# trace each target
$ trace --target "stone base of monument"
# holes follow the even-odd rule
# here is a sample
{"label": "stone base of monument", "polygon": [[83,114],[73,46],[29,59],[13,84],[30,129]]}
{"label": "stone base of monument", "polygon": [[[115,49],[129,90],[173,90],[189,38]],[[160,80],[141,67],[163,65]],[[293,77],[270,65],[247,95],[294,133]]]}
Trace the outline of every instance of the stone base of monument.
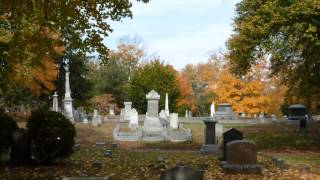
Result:
{"label": "stone base of monument", "polygon": [[262,171],[263,167],[262,165],[254,164],[227,164],[226,161],[221,161],[220,164],[222,168],[222,170],[226,173],[242,173],[247,174],[245,173],[252,174],[260,174]]}
{"label": "stone base of monument", "polygon": [[202,145],[200,151],[202,154],[218,154],[219,152],[219,145],[213,144],[215,145],[203,144]]}
{"label": "stone base of monument", "polygon": [[138,127],[135,129],[131,129],[131,131],[121,131],[121,124],[119,123],[115,128],[113,131],[113,136],[114,140],[119,141],[139,141],[154,142],[167,141],[176,142],[180,142],[191,141],[192,139],[192,134],[191,129],[184,129],[184,128],[172,130],[173,129],[164,128],[163,127],[161,131],[157,130],[157,131],[152,130],[142,127]]}

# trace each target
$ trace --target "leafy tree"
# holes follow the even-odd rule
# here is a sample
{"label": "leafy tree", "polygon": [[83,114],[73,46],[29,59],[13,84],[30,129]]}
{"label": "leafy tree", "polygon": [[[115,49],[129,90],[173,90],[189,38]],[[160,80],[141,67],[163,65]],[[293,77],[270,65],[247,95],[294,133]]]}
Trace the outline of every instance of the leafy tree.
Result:
{"label": "leafy tree", "polygon": [[[133,1],[127,0],[108,0],[86,1],[81,0],[65,1],[50,1],[46,0],[42,1],[34,0],[19,1],[15,0],[0,0],[0,74],[1,89],[5,91],[5,86],[9,85],[13,80],[28,84],[30,81],[38,82],[37,77],[37,73],[32,73],[34,68],[43,67],[41,62],[48,58],[54,59],[61,55],[66,48],[68,50],[73,49],[84,54],[88,52],[97,52],[105,61],[108,53],[108,49],[103,43],[104,37],[109,35],[112,30],[109,24],[110,20],[119,21],[123,18],[128,17],[132,17],[131,9]],[[136,1],[148,2],[148,0],[138,0]],[[32,88],[37,86],[30,85]]]}
{"label": "leafy tree", "polygon": [[320,17],[320,4],[318,0],[267,0],[263,1],[259,0],[242,0],[237,6],[236,11],[237,15],[234,21],[234,29],[235,33],[228,41],[229,56],[233,71],[238,74],[244,74],[251,66],[259,61],[265,56],[269,57],[273,74],[278,74],[282,76],[282,82],[286,84],[289,88],[288,92],[291,97],[295,95],[304,98],[307,105],[311,106],[313,95],[320,91],[320,25],[319,21]]}
{"label": "leafy tree", "polygon": [[159,109],[164,109],[165,105],[165,93],[168,93],[169,97],[169,106],[171,110],[176,110],[176,103],[180,93],[178,83],[177,84],[176,72],[172,66],[166,65],[158,60],[154,60],[148,63],[147,63],[142,66],[137,68],[133,73],[132,77],[130,81],[129,94],[129,100],[133,101],[133,106],[141,113],[146,112],[147,108],[146,94],[153,90],[157,91],[161,97],[159,105]]}
{"label": "leafy tree", "polygon": [[113,59],[109,59],[107,63],[98,67],[94,70],[90,76],[90,80],[91,82],[94,86],[91,93],[95,96],[96,95],[111,94],[115,99],[115,101],[119,107],[123,106],[123,103],[127,96],[127,94],[126,90],[128,86],[129,78],[129,72],[128,67],[121,63],[122,62],[117,60],[119,59],[111,58]]}

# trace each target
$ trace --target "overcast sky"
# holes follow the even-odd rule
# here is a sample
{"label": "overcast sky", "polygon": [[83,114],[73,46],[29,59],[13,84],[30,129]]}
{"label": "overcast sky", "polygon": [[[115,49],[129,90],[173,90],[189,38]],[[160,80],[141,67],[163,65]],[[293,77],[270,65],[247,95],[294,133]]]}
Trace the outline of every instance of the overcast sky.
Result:
{"label": "overcast sky", "polygon": [[162,60],[173,65],[176,69],[180,70],[187,64],[195,64],[199,62],[206,62],[211,52],[225,49],[225,43],[232,32],[232,19],[235,14],[235,4],[241,0],[151,0],[151,2],[146,4],[140,3],[135,3],[133,7],[133,19],[128,18],[121,21],[123,22],[112,22],[111,24],[114,31],[111,35],[105,38],[106,45],[114,50],[121,37],[129,35],[132,36],[140,36],[143,40],[149,53],[155,53],[160,56]]}

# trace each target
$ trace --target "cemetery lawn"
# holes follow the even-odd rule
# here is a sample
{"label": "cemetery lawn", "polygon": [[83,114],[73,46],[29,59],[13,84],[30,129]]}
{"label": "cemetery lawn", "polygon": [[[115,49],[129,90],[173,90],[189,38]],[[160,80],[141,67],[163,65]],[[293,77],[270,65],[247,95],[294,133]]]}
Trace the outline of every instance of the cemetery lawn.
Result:
{"label": "cemetery lawn", "polygon": [[[80,144],[80,149],[64,162],[50,166],[29,166],[13,167],[0,165],[0,179],[32,179],[36,178],[49,179],[60,179],[64,176],[110,176],[114,179],[124,180],[129,179],[159,179],[161,172],[168,168],[172,167],[178,163],[188,164],[192,167],[205,170],[205,179],[301,179],[301,177],[312,179],[320,179],[320,145],[312,141],[307,140],[301,141],[305,136],[298,135],[294,132],[294,128],[290,127],[286,130],[285,126],[273,125],[242,126],[237,128],[244,132],[245,138],[255,140],[259,148],[258,162],[266,168],[260,175],[246,174],[224,174],[220,168],[219,164],[218,157],[213,155],[203,155],[199,154],[200,147],[203,142],[203,124],[185,124],[184,128],[192,128],[193,132],[193,142],[181,143],[153,143],[131,142],[123,142],[119,143],[120,148],[112,149],[112,129],[115,127],[116,123],[107,123],[95,129],[90,125],[76,124],[77,133],[76,142]],[[271,159],[273,155],[284,159],[289,162],[291,168],[287,170],[281,170],[274,165]],[[113,150],[113,157],[104,157],[104,153],[108,148]],[[92,167],[92,163],[95,159],[101,161],[101,168]],[[310,171],[305,171],[299,167],[300,163],[310,167]],[[94,144],[98,141],[108,142],[103,146],[98,146]],[[315,141],[316,137],[311,133],[307,137]],[[160,162],[156,159],[160,156],[164,158],[164,162]],[[263,139],[269,143],[276,140],[275,144],[267,144]],[[297,144],[296,138],[300,139]],[[294,142],[288,142],[289,140]]]}

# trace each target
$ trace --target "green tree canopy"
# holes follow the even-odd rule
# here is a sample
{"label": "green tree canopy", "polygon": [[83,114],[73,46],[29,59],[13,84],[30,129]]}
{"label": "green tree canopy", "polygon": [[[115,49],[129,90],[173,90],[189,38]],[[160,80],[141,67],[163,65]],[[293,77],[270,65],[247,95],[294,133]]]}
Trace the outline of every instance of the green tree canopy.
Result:
{"label": "green tree canopy", "polygon": [[164,109],[165,103],[165,93],[168,93],[169,97],[169,106],[171,110],[176,110],[176,102],[178,97],[180,93],[179,90],[179,86],[177,82],[176,73],[177,73],[172,66],[166,65],[158,60],[154,60],[149,62],[134,70],[132,77],[130,81],[129,94],[129,100],[133,102],[133,106],[141,113],[146,112],[147,107],[146,94],[153,90],[157,91],[161,97],[159,105],[159,109]]}
{"label": "green tree canopy", "polygon": [[[110,25],[110,21],[119,21],[123,18],[132,16],[131,10],[132,4],[135,0],[92,0],[85,1],[81,0],[64,1],[60,0],[56,1],[42,0],[0,0],[0,75],[1,89],[5,89],[4,87],[10,83],[12,79],[18,76],[21,82],[27,82],[35,77],[24,69],[41,65],[44,55],[54,59],[62,54],[65,49],[69,50],[74,49],[79,53],[97,52],[104,61],[107,57],[108,51],[107,47],[102,42],[105,36],[112,32]],[[150,0],[136,0],[137,1],[147,2]],[[16,71],[17,64],[21,70]]]}
{"label": "green tree canopy", "polygon": [[270,60],[271,68],[274,74],[280,74],[283,78],[283,82],[289,86],[289,93],[304,97],[308,99],[308,105],[313,94],[320,91],[320,5],[320,0],[242,0],[237,6],[236,11],[237,15],[234,21],[234,33],[227,43],[229,51],[229,57],[234,72],[241,75],[250,69],[251,65],[255,64],[264,56]]}

